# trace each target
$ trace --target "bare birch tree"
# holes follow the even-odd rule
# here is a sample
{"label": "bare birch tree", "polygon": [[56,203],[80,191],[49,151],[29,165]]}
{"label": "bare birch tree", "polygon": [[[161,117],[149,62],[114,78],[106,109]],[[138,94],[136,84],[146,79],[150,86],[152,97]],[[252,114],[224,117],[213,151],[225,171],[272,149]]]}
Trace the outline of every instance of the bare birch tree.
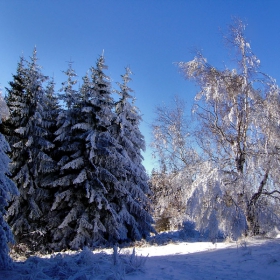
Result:
{"label": "bare birch tree", "polygon": [[275,226],[279,226],[279,220],[277,210],[280,197],[279,176],[279,112],[279,89],[275,80],[260,71],[260,60],[254,55],[244,33],[245,25],[238,19],[229,29],[229,36],[225,39],[235,52],[237,68],[220,70],[209,64],[204,56],[199,52],[191,61],[178,63],[179,67],[187,80],[194,80],[200,88],[195,98],[194,110],[200,125],[196,133],[197,141],[204,156],[204,165],[201,165],[200,173],[193,185],[193,195],[188,203],[190,215],[203,227],[211,228],[210,222],[213,217],[218,221],[217,231],[222,230],[236,237],[243,232],[254,234],[265,233]]}
{"label": "bare birch tree", "polygon": [[168,171],[177,172],[188,166],[190,168],[198,159],[197,154],[192,147],[191,129],[189,124],[190,122],[187,117],[185,106],[185,102],[181,99],[175,96],[173,104],[171,106],[163,105],[156,107],[156,119],[152,125],[153,133],[153,140],[152,145],[154,157],[158,158],[160,166]]}

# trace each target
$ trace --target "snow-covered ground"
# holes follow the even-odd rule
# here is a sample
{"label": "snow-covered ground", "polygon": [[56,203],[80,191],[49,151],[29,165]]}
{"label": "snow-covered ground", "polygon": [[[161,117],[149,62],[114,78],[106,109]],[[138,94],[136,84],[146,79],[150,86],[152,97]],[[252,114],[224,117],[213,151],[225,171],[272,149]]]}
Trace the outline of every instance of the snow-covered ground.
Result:
{"label": "snow-covered ground", "polygon": [[82,251],[77,253],[71,252],[60,254],[41,257],[32,257],[24,262],[16,262],[12,271],[0,271],[0,279],[6,280],[61,279],[77,280],[100,279],[132,279],[136,280],[149,279],[178,279],[191,280],[195,279],[199,280],[206,279],[224,279],[228,280],[237,279],[267,279],[271,279],[275,280],[280,279],[280,238],[270,239],[251,238],[236,242],[224,242],[213,244],[210,242],[185,242],[171,241],[163,245],[154,245],[144,244],[135,248],[136,256],[133,252],[133,248],[129,248],[123,249],[119,252],[114,254],[113,249],[99,250],[93,252],[86,248]]}

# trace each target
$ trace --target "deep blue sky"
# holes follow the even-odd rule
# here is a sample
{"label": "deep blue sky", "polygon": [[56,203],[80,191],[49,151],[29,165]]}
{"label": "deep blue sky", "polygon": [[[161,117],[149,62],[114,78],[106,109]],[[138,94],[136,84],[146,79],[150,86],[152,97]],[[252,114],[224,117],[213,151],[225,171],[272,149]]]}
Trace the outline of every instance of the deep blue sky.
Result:
{"label": "deep blue sky", "polygon": [[135,92],[136,104],[144,115],[141,130],[145,136],[147,144],[147,150],[144,163],[149,172],[153,164],[149,155],[150,151],[149,147],[151,130],[150,125],[154,117],[154,107],[163,102],[169,103],[174,93],[182,97],[191,105],[195,92],[195,88],[190,82],[186,82],[178,72],[174,62],[191,60],[193,56],[192,50],[196,48],[201,49],[210,63],[221,68],[223,64],[232,65],[228,57],[228,52],[224,47],[220,29],[225,33],[233,15],[245,21],[248,25],[246,33],[252,48],[261,61],[263,71],[280,81],[280,0],[133,0],[0,0],[0,88],[4,89],[15,71],[21,54],[26,57],[30,57],[36,44],[40,64],[45,75],[54,76],[58,90],[64,78],[62,71],[67,69],[67,61],[74,61],[73,67],[81,80],[89,68],[95,65],[96,60],[103,50],[105,51],[106,64],[110,67],[106,73],[112,78],[112,85],[115,86],[115,82],[120,80],[120,75],[124,73],[124,67],[129,66],[134,73],[133,80],[130,85]]}

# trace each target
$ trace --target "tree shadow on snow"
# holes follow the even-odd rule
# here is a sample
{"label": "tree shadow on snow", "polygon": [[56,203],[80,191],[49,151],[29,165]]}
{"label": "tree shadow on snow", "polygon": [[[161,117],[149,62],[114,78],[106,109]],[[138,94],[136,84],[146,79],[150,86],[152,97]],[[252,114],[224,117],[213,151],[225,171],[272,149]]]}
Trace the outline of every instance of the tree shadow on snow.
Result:
{"label": "tree shadow on snow", "polygon": [[216,237],[215,240],[210,240],[209,235],[209,231],[204,231],[206,232],[202,233],[195,229],[195,223],[189,221],[185,221],[180,230],[175,231],[171,231],[161,232],[154,236],[150,237],[145,240],[150,244],[164,245],[173,242],[191,242],[208,241],[221,242],[225,240],[223,233],[219,231]]}
{"label": "tree shadow on snow", "polygon": [[73,253],[75,252],[62,253],[41,257],[35,256],[29,257],[25,262],[15,262],[11,271],[0,271],[0,280],[4,279],[7,280],[38,280],[65,280],[76,280],[103,279],[111,280],[125,279],[126,275],[136,272],[142,272],[146,261],[148,257],[136,256],[135,249],[131,252],[123,250],[122,252],[115,246],[111,253],[101,252],[96,253],[85,246],[82,252]]}
{"label": "tree shadow on snow", "polygon": [[[88,248],[76,253],[70,252],[41,257],[30,257],[24,262],[15,262],[12,271],[0,271],[0,279],[11,280],[51,280],[82,280],[97,279],[115,280],[132,279],[136,280],[141,279],[174,279],[178,280],[209,279],[280,279],[280,239],[272,239],[264,241],[258,238],[236,243],[232,242],[225,247],[225,243],[197,242],[177,242],[164,245],[149,246],[138,248],[134,251],[123,249],[121,250],[116,247],[108,252],[93,252]],[[139,252],[144,255],[137,256]]]}

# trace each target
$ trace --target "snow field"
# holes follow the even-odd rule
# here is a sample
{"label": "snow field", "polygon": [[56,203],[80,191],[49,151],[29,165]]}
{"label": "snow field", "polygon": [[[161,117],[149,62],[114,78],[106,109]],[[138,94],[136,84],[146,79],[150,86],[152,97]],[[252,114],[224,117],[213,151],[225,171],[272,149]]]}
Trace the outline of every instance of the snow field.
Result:
{"label": "snow field", "polygon": [[220,242],[214,244],[210,242],[177,242],[159,246],[155,245],[147,245],[144,247],[136,247],[134,252],[132,247],[121,249],[109,249],[92,251],[85,247],[83,251],[77,252],[69,251],[62,253],[37,257],[31,257],[24,262],[15,262],[13,271],[0,271],[0,280],[29,280],[38,279],[47,280],[51,279],[84,280],[102,279],[107,280],[131,279],[138,280],[142,279],[153,280],[162,279],[183,280],[222,279],[226,280],[233,279],[256,280],[267,279],[275,280],[280,279],[280,238],[270,239],[251,238],[249,239],[244,239],[238,242]]}

